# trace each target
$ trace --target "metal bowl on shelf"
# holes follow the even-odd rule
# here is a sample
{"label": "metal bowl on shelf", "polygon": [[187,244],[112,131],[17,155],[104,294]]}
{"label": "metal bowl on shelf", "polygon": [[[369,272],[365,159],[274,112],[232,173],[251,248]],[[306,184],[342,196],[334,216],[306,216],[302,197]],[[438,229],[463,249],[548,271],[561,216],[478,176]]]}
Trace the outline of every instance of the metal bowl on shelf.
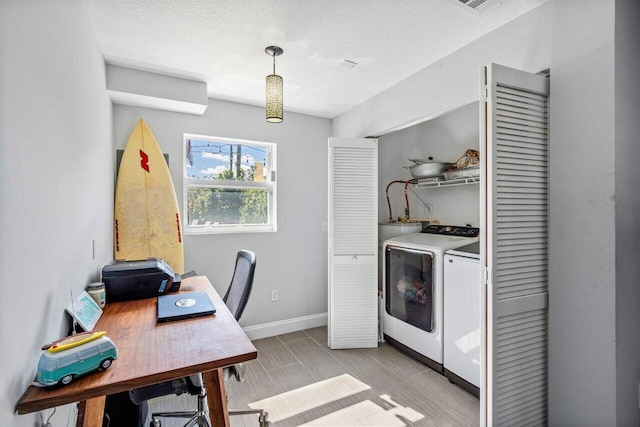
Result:
{"label": "metal bowl on shelf", "polygon": [[414,162],[414,166],[405,166],[410,172],[413,178],[418,179],[429,178],[441,176],[444,171],[451,167],[452,163],[441,162],[430,160],[412,159],[408,159],[413,162]]}

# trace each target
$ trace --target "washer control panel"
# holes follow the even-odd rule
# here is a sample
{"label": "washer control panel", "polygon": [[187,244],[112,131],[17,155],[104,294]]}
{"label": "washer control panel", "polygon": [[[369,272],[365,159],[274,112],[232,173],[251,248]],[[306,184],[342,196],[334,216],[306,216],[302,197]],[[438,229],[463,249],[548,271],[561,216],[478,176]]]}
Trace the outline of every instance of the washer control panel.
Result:
{"label": "washer control panel", "polygon": [[479,233],[479,228],[473,227],[458,226],[442,225],[434,225],[436,224],[425,227],[421,232],[423,233],[455,236],[462,237],[477,237]]}

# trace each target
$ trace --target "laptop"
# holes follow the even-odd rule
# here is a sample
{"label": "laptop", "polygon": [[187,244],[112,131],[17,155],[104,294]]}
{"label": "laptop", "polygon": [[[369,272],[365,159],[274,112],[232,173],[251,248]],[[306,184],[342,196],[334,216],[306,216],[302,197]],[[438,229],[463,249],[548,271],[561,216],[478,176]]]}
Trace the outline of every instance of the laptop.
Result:
{"label": "laptop", "polygon": [[162,295],[157,297],[157,322],[166,322],[204,316],[213,315],[217,310],[206,292],[189,292],[187,293]]}

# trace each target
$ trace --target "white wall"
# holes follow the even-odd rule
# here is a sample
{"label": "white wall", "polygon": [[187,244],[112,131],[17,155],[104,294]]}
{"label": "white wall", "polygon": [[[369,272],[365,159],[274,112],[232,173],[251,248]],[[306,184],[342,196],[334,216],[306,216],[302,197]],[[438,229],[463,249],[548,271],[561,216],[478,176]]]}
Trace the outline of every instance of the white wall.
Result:
{"label": "white wall", "polygon": [[[111,105],[105,90],[104,64],[80,1],[53,2],[43,1],[0,1],[0,237],[0,269],[2,276],[0,299],[0,341],[3,345],[0,360],[0,382],[3,386],[0,402],[0,426],[32,427],[42,420],[38,414],[14,415],[15,405],[34,377],[42,345],[67,334],[68,324],[63,311],[72,290],[76,296],[89,283],[99,278],[99,269],[112,258],[113,178],[114,157],[111,122]],[[75,425],[75,404],[57,409],[52,421],[55,426]],[[96,259],[92,259],[92,239],[96,240]],[[42,412],[46,419],[53,411]]]}
{"label": "white wall", "polygon": [[[254,326],[318,314],[326,324],[327,300],[327,233],[322,231],[322,223],[327,221],[327,151],[330,128],[330,120],[286,112],[282,124],[270,124],[265,121],[263,108],[209,99],[209,106],[203,116],[198,116],[120,105],[114,106],[115,140],[118,148],[123,148],[133,127],[140,117],[146,120],[164,152],[170,155],[170,168],[179,203],[183,201],[183,134],[186,133],[272,142],[277,144],[277,176],[278,230],[274,233],[252,233],[185,236],[185,268],[209,277],[219,293],[223,294],[230,282],[236,253],[240,249],[248,249],[256,252],[257,262],[253,291],[240,323],[244,326]],[[279,301],[271,303],[271,292],[274,288],[279,290]]]}
{"label": "white wall", "polygon": [[[440,161],[453,163],[464,154],[467,149],[479,149],[479,121],[478,103],[476,102],[431,120],[379,137],[379,221],[389,222],[389,211],[385,194],[386,187],[393,180],[407,180],[412,178],[409,170],[402,167],[414,164],[407,159],[419,159],[433,157],[435,161]],[[468,223],[478,227],[479,217],[479,187],[474,185],[440,188],[416,188],[408,191],[411,218],[437,218],[443,224],[464,225]],[[394,221],[404,216],[405,202],[403,184],[393,184],[389,189],[389,196]],[[425,207],[423,201],[427,203],[431,209]]]}
{"label": "white wall", "polygon": [[408,125],[424,121],[470,103],[479,99],[479,73],[481,67],[491,62],[536,73],[549,67],[549,51],[551,40],[550,4],[545,3],[539,7],[493,31],[444,58],[409,77],[403,81],[366,101],[334,119],[332,132],[333,136],[355,137],[378,136]]}
{"label": "white wall", "polygon": [[640,193],[637,186],[640,181],[640,119],[640,86],[637,81],[640,71],[640,58],[638,47],[640,40],[640,3],[635,1],[616,1],[615,8],[615,130],[616,157],[615,161],[616,209],[616,338],[617,346],[616,359],[617,367],[616,371],[617,421],[620,426],[640,426],[640,412],[637,399],[637,388],[640,381],[640,335],[637,330],[640,323],[640,287],[638,281],[640,274],[640,246],[637,242],[640,232]]}

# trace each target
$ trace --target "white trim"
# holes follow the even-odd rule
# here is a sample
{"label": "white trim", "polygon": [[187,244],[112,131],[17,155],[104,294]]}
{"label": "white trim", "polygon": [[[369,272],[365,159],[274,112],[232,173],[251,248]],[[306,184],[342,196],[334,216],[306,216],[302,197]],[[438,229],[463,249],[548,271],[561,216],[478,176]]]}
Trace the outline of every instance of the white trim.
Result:
{"label": "white trim", "polygon": [[254,233],[269,232],[277,232],[275,225],[267,224],[262,225],[258,224],[236,224],[214,225],[194,225],[186,224],[183,230],[185,235],[199,235],[222,234]]}
{"label": "white trim", "polygon": [[284,320],[246,327],[243,330],[249,339],[252,340],[260,339],[307,329],[327,325],[327,312],[313,315]]}

